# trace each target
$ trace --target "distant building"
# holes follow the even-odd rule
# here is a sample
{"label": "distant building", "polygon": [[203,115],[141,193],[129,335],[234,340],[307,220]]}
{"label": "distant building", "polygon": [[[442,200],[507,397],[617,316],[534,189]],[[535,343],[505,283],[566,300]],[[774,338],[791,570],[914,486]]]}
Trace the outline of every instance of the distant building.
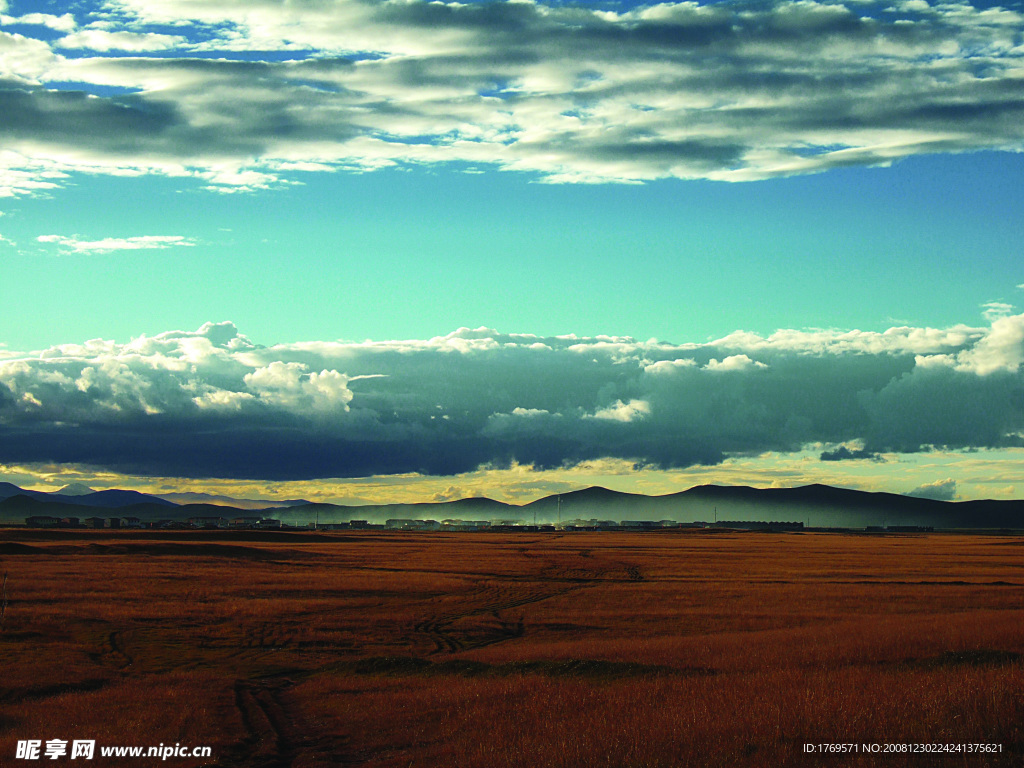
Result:
{"label": "distant building", "polygon": [[33,516],[26,518],[25,523],[27,527],[46,528],[60,527],[61,523],[60,518],[49,516]]}
{"label": "distant building", "polygon": [[787,531],[804,530],[804,522],[766,521],[718,521],[716,526],[722,528],[728,528],[740,530],[775,531]]}
{"label": "distant building", "polygon": [[385,524],[388,529],[416,531],[441,530],[441,523],[435,520],[405,519],[388,519]]}
{"label": "distant building", "polygon": [[467,532],[480,530],[479,527],[470,522],[457,519],[447,519],[442,521],[441,525],[443,530],[453,532]]}
{"label": "distant building", "polygon": [[105,527],[105,519],[100,517],[90,517],[85,519],[84,524],[87,527],[97,529]]}
{"label": "distant building", "polygon": [[189,524],[198,528],[220,528],[225,527],[226,521],[224,517],[208,516],[201,516],[189,518]]}

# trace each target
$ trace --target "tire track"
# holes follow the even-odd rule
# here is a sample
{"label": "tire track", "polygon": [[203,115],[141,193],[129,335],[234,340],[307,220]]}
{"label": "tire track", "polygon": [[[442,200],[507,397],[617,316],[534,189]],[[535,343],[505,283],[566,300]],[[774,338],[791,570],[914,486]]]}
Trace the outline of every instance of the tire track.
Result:
{"label": "tire track", "polygon": [[416,644],[428,643],[428,655],[449,654],[474,648],[478,648],[520,637],[526,632],[523,614],[510,618],[503,614],[518,608],[565,595],[601,582],[616,581],[640,582],[646,580],[638,565],[603,561],[602,552],[589,549],[531,551],[527,546],[518,546],[514,549],[530,564],[528,574],[510,574],[500,579],[481,579],[472,583],[460,599],[462,606],[444,613],[430,614],[413,622],[409,628],[409,639]]}
{"label": "tire track", "polygon": [[135,663],[134,657],[126,651],[122,630],[111,630],[99,636],[94,635],[90,636],[90,644],[99,646],[97,650],[88,652],[89,658],[99,665],[122,673]]}
{"label": "tire track", "polygon": [[[473,648],[478,648],[520,637],[526,632],[523,613],[511,618],[502,616],[503,612],[563,595],[582,586],[577,584],[559,585],[554,588],[543,585],[535,585],[525,589],[517,589],[513,586],[499,583],[479,585],[466,597],[482,599],[481,603],[438,615],[433,614],[414,622],[411,626],[412,639],[424,638],[430,645],[429,655],[454,653]],[[483,617],[484,623],[474,623],[469,627],[458,627],[452,625]]]}
{"label": "tire track", "polygon": [[121,632],[115,630],[110,632],[107,639],[109,650],[104,656],[104,658],[111,659],[119,670],[124,670],[128,667],[134,665],[134,658],[126,651]]}
{"label": "tire track", "polygon": [[282,677],[275,677],[256,680],[237,680],[234,685],[235,703],[247,735],[225,761],[219,764],[230,766],[243,764],[252,768],[291,768],[296,754],[295,746],[288,732],[289,718],[280,701],[281,692],[295,682]]}
{"label": "tire track", "polygon": [[639,567],[634,565],[626,566],[626,572],[630,581],[637,582],[646,581]]}
{"label": "tire track", "polygon": [[429,617],[413,624],[412,631],[417,635],[424,636],[432,645],[431,655],[441,653],[453,653],[465,648],[464,644],[445,630],[449,625],[460,618],[459,614],[448,617]]}

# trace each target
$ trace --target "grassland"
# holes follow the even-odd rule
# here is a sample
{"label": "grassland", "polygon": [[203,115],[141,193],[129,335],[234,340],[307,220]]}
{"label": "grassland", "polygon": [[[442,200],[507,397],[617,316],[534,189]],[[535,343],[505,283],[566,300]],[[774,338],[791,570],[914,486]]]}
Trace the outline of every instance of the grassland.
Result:
{"label": "grassland", "polygon": [[[199,765],[312,768],[319,766],[505,768],[853,765],[1011,766],[1024,762],[1024,537],[935,535],[893,536],[679,532],[659,534],[267,534],[8,531],[0,532],[0,570],[8,572],[9,603],[0,636],[0,764],[31,764],[12,760],[18,739],[94,739],[106,745],[209,744],[214,759],[169,758],[165,764],[185,768]],[[985,743],[1002,745],[995,754],[807,755],[803,744],[838,743]],[[47,764],[105,765],[98,755],[92,762],[45,760]],[[151,765],[152,761],[119,758],[109,765]]]}

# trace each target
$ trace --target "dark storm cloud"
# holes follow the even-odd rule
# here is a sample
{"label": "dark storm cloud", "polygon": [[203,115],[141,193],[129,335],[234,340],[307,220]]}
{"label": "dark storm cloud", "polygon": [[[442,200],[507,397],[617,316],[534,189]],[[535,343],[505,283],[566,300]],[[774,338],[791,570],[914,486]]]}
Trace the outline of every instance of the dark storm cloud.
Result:
{"label": "dark storm cloud", "polygon": [[[1016,11],[959,4],[788,1],[771,3],[662,3],[619,12],[521,2],[459,3],[346,0],[295,3],[168,0],[123,0],[108,7],[107,30],[93,35],[98,46],[174,46],[177,55],[107,56],[86,34],[74,34],[75,58],[65,58],[56,44],[0,32],[0,75],[22,86],[4,94],[8,146],[26,158],[25,167],[47,171],[47,163],[182,173],[182,165],[201,175],[234,163],[236,174],[222,174],[214,183],[245,186],[241,172],[256,171],[269,181],[297,165],[370,169],[390,164],[464,161],[540,173],[551,181],[628,181],[668,177],[743,180],[819,171],[842,166],[885,163],[914,154],[992,149],[1019,150],[1024,142],[1024,49],[1019,41],[1024,18]],[[114,88],[134,90],[132,97],[52,93],[46,83],[81,83],[83,92]],[[258,57],[269,53],[294,55],[295,61],[227,61],[218,56]],[[175,22],[178,37],[139,32]]]}
{"label": "dark storm cloud", "polygon": [[540,337],[465,329],[433,340],[366,343],[314,342],[260,348],[227,323],[120,343],[96,341],[0,360],[0,463],[80,462],[132,474],[291,479],[406,473],[448,474],[517,463],[548,469],[610,456],[650,467],[683,467],[769,451],[794,451],[810,444],[860,443],[864,448],[825,451],[822,460],[873,458],[881,452],[1022,445],[1024,426],[1024,315],[996,318],[990,328],[893,329],[885,333],[781,332],[767,338],[741,333],[708,344],[676,345],[611,338]]}
{"label": "dark storm cloud", "polygon": [[883,461],[882,457],[876,453],[862,449],[856,449],[852,450],[845,446],[841,446],[833,450],[821,452],[819,459],[822,461],[832,461],[861,460],[866,459],[874,461]]}
{"label": "dark storm cloud", "polygon": [[172,107],[155,102],[126,97],[115,99],[96,99],[83,92],[65,92],[18,89],[0,89],[0,110],[5,116],[0,125],[0,137],[6,140],[37,140],[42,142],[64,139],[70,134],[79,134],[86,141],[105,137],[105,143],[110,150],[124,150],[128,148],[127,142],[137,142],[143,137],[152,137],[162,134],[179,121]]}
{"label": "dark storm cloud", "polygon": [[[342,88],[303,88],[302,64],[278,67],[262,63],[198,60],[156,61],[119,59],[118,66],[128,66],[141,77],[165,78],[180,84],[159,94],[138,93],[101,98],[83,91],[47,89],[39,86],[0,87],[0,110],[6,117],[0,124],[0,137],[9,145],[29,144],[36,147],[71,148],[98,160],[144,164],[155,159],[189,164],[236,158],[245,154],[262,155],[279,142],[343,141],[356,135],[357,129],[345,121],[338,102],[344,95]],[[323,62],[313,71],[337,70],[351,66],[349,62]],[[203,94],[187,93],[198,86]]]}

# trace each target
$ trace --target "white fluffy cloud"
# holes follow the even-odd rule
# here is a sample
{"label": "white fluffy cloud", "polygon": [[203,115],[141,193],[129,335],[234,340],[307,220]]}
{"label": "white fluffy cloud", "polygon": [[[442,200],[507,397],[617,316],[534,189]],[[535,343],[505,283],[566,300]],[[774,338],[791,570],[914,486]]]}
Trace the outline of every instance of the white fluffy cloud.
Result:
{"label": "white fluffy cloud", "polygon": [[86,240],[77,236],[44,235],[36,237],[38,242],[57,245],[64,251],[70,253],[107,253],[126,250],[147,250],[194,246],[195,242],[191,239],[183,236],[138,236],[123,238],[103,238],[99,240]]}
{"label": "white fluffy cloud", "polygon": [[[553,182],[640,181],[665,177],[750,180],[856,165],[885,164],[909,155],[983,149],[1020,150],[1024,141],[1024,104],[1018,94],[1024,67],[1020,12],[959,3],[787,0],[763,4],[674,2],[617,11],[532,2],[445,3],[420,0],[245,0],[110,0],[80,28],[66,15],[33,21],[70,33],[54,42],[19,34],[0,33],[0,138],[12,154],[8,172],[126,171],[198,176],[225,190],[264,188],[300,169],[371,169],[398,163],[464,162],[531,172]],[[8,184],[10,189],[29,194],[31,185]],[[136,56],[107,56],[108,51],[135,52]]]}
{"label": "white fluffy cloud", "polygon": [[752,360],[748,355],[745,354],[729,355],[722,360],[713,359],[708,362],[706,366],[707,370],[723,372],[736,371],[747,371],[758,368],[768,368],[766,364]]}
{"label": "white fluffy cloud", "polygon": [[243,380],[247,387],[265,401],[275,406],[302,411],[327,412],[338,410],[346,411],[353,396],[348,386],[348,377],[333,370],[324,370],[319,373],[306,373],[307,367],[300,363],[275,361],[244,376]]}
{"label": "white fluffy cloud", "polygon": [[651,413],[650,403],[644,400],[633,399],[626,403],[618,399],[612,406],[599,409],[593,414],[592,418],[629,423],[647,416]]}
{"label": "white fluffy cloud", "polygon": [[28,354],[5,351],[0,360],[0,463],[76,462],[139,474],[287,479],[421,472],[440,475],[519,464],[550,468],[607,458],[666,468],[718,463],[729,457],[798,449],[816,444],[844,447],[822,454],[822,460],[878,459],[882,453],[1021,445],[1024,428],[1024,315],[1007,315],[987,327],[940,330],[902,328],[882,333],[782,332],[766,337],[740,333],[706,344],[674,344],[618,338],[541,337],[467,328],[434,339],[368,342],[306,342],[264,347],[241,335],[231,323],[208,324],[193,332],[175,331],[122,343],[104,340],[65,344]]}
{"label": "white fluffy cloud", "polygon": [[185,38],[180,36],[152,33],[143,33],[123,31],[111,31],[100,29],[84,29],[61,38],[55,45],[60,48],[77,49],[86,49],[97,52],[119,51],[142,52],[163,50],[177,47],[185,42]]}
{"label": "white fluffy cloud", "polygon": [[1012,373],[1018,371],[1024,360],[1024,322],[1021,322],[1021,316],[1003,315],[993,319],[991,331],[973,347],[957,354],[957,367],[962,370],[972,371],[984,375],[999,371]]}
{"label": "white fluffy cloud", "polygon": [[[25,14],[16,17],[0,13],[0,23],[7,25],[23,25],[40,26],[63,32],[71,32],[77,27],[73,14],[68,13],[57,15],[42,13],[33,13]],[[0,11],[6,10],[6,3],[0,6]]]}
{"label": "white fluffy cloud", "polygon": [[38,83],[39,79],[53,66],[58,59],[45,42],[20,34],[0,31],[0,83],[7,81],[10,86],[24,86],[25,84]]}
{"label": "white fluffy cloud", "polygon": [[945,501],[953,501],[957,495],[957,486],[956,481],[951,478],[946,479],[924,484],[907,493],[910,496]]}

